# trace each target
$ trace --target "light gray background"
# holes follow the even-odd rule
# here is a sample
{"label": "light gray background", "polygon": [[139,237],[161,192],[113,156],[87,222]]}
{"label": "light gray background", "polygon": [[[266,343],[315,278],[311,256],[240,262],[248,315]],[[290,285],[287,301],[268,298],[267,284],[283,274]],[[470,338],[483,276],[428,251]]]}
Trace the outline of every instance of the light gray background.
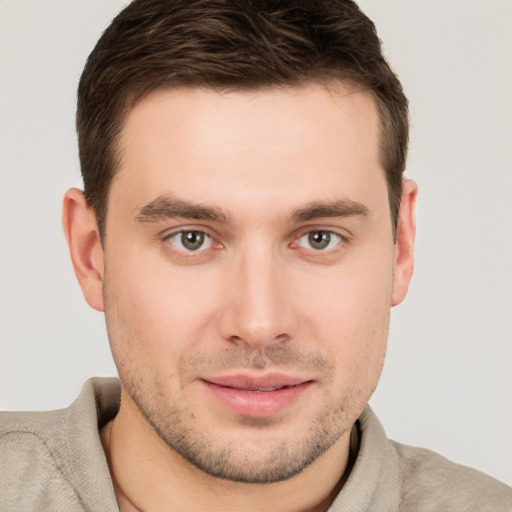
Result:
{"label": "light gray background", "polygon": [[[394,311],[387,361],[381,383],[371,402],[391,437],[410,444],[427,446],[456,461],[478,468],[506,482],[512,484],[512,81],[512,3],[508,0],[363,0],[360,6],[375,20],[388,58],[401,78],[411,102],[412,138],[408,174],[420,184],[416,273],[408,299]],[[0,0],[0,407],[10,409],[42,409],[64,407],[76,396],[83,381],[91,375],[114,375],[102,315],[88,308],[74,278],[60,224],[60,203],[64,190],[78,182],[79,174],[74,128],[75,89],[84,61],[104,27],[125,2],[118,0]]]}

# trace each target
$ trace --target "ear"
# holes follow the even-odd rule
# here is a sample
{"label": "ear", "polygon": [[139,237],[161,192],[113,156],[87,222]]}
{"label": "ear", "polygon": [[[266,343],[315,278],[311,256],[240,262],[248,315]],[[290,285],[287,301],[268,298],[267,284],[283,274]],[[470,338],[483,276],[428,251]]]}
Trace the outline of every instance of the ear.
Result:
{"label": "ear", "polygon": [[392,301],[392,306],[396,306],[402,302],[406,296],[413,273],[414,265],[414,245],[416,229],[416,221],[415,214],[417,191],[417,186],[415,182],[407,179],[403,183],[403,187],[397,229],[397,238],[395,246],[394,271]]}
{"label": "ear", "polygon": [[87,205],[82,191],[72,187],[65,195],[63,202],[62,220],[64,231],[67,241],[75,274],[78,280],[87,303],[93,308],[99,311],[104,311],[103,292],[104,263],[102,250],[96,217],[92,209]]}

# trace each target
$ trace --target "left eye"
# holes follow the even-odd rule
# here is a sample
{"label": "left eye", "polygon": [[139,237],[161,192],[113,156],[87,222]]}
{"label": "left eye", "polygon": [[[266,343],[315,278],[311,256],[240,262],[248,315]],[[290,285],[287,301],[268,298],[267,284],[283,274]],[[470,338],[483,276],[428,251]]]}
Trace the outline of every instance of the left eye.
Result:
{"label": "left eye", "polygon": [[314,231],[311,231],[301,236],[298,240],[298,245],[310,249],[317,251],[322,251],[330,249],[334,247],[342,241],[342,237],[334,232],[326,230],[318,230]]}
{"label": "left eye", "polygon": [[183,230],[170,235],[167,239],[170,243],[180,250],[188,252],[197,252],[208,249],[212,246],[213,242],[211,237],[202,231],[197,231],[191,230],[189,231]]}

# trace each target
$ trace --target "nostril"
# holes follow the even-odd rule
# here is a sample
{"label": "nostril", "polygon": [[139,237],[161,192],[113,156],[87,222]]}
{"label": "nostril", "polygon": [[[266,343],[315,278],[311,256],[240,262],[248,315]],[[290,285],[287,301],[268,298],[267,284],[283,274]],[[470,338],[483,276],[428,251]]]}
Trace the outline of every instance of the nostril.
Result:
{"label": "nostril", "polygon": [[[290,340],[292,338],[288,334],[284,333],[276,336],[266,342],[265,345],[271,346],[275,344],[279,344]],[[232,343],[239,345],[243,344],[246,345],[254,345],[250,341],[246,340],[243,336],[233,335],[227,339]]]}

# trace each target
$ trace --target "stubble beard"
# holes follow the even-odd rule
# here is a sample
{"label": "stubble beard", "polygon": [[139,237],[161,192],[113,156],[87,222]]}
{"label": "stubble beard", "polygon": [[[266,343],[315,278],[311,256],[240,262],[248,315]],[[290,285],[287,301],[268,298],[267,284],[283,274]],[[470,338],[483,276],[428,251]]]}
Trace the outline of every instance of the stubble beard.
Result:
{"label": "stubble beard", "polygon": [[[207,438],[201,430],[188,427],[184,424],[183,417],[189,416],[187,409],[171,408],[165,413],[157,407],[153,400],[142,397],[133,389],[127,388],[128,393],[142,414],[158,435],[168,446],[197,468],[214,477],[239,482],[254,484],[266,484],[286,480],[301,472],[335,443],[353,424],[347,425],[344,408],[340,403],[321,416],[298,438],[278,441],[261,447],[256,442],[249,446],[238,446],[233,440],[220,447]],[[251,423],[247,426],[255,437],[263,430],[272,428],[272,422],[251,418],[250,421],[243,421],[239,423]],[[337,424],[335,430],[328,427]]]}
{"label": "stubble beard", "polygon": [[[126,390],[141,413],[157,434],[169,447],[194,466],[213,477],[251,484],[267,484],[286,480],[301,472],[331,447],[345,432],[349,431],[364,405],[353,403],[350,397],[361,395],[357,393],[347,393],[342,397],[325,399],[322,409],[301,430],[290,435],[268,435],[279,428],[279,420],[271,418],[254,418],[242,417],[238,419],[240,427],[250,433],[244,438],[250,440],[241,445],[238,441],[218,440],[205,421],[198,421],[201,411],[192,411],[177,395],[173,396],[149,375],[135,375],[128,369],[130,365],[118,364],[119,373]],[[318,357],[299,356],[291,351],[279,349],[278,357],[272,357],[272,350],[265,357],[258,353],[244,354],[245,367],[261,367],[262,359],[269,359],[275,369],[275,359],[295,361],[293,368],[297,368],[297,357],[301,358],[300,367],[320,366]],[[181,364],[181,372],[187,373],[198,364],[198,357]],[[334,370],[324,362],[326,375]],[[233,353],[231,359],[241,359]],[[226,366],[225,362],[217,364]]]}
{"label": "stubble beard", "polygon": [[[301,472],[328,450],[343,434],[350,431],[374,390],[382,368],[383,354],[374,381],[355,382],[348,388],[343,390],[342,396],[324,395],[322,408],[302,428],[291,435],[271,437],[267,434],[280,425],[278,421],[271,418],[257,418],[239,417],[239,424],[249,431],[250,445],[228,440],[218,441],[206,421],[200,421],[201,410],[190,410],[179,393],[169,391],[154,375],[149,364],[144,365],[141,361],[145,361],[144,346],[130,321],[106,306],[107,330],[114,359],[123,385],[140,412],[159,437],[173,450],[194,466],[213,477],[251,484],[267,484],[287,480]],[[324,388],[329,390],[329,383],[335,378],[335,366],[318,352],[301,353],[285,344],[268,345],[263,353],[245,348],[234,346],[231,351],[220,354],[197,355],[182,361],[178,367],[177,389],[182,390],[187,375],[209,374],[203,369],[230,370],[244,368],[262,370],[266,368],[280,368],[311,371],[315,374],[322,376]],[[345,462],[340,461],[341,468]]]}

